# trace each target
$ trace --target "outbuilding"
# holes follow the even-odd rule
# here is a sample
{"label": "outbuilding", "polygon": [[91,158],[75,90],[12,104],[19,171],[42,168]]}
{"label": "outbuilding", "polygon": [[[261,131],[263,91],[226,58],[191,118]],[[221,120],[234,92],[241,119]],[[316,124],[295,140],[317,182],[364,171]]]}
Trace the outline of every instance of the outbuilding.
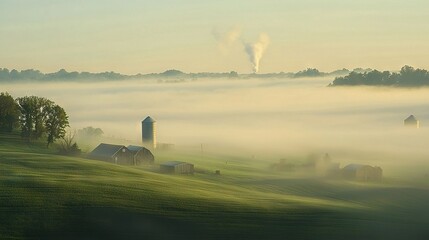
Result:
{"label": "outbuilding", "polygon": [[194,172],[194,165],[189,163],[177,161],[170,161],[168,162],[162,163],[160,166],[160,171],[164,173],[187,174],[193,174]]}
{"label": "outbuilding", "polygon": [[417,119],[414,115],[410,115],[409,117],[404,120],[404,126],[409,127],[415,128],[419,128],[420,127],[419,123],[419,119],[418,121]]}
{"label": "outbuilding", "polygon": [[374,167],[369,165],[353,164],[349,164],[342,169],[342,174],[345,179],[355,180],[362,181],[381,181],[382,177],[382,169],[379,167]]}
{"label": "outbuilding", "polygon": [[134,165],[147,164],[153,164],[154,160],[155,160],[154,156],[150,150],[144,147],[140,146],[129,145],[127,148],[133,153],[134,157]]}
{"label": "outbuilding", "polygon": [[100,160],[112,163],[124,165],[133,165],[134,163],[134,156],[132,152],[126,147],[122,145],[117,145],[101,143],[101,144],[96,147],[89,155],[89,157],[93,159]]}

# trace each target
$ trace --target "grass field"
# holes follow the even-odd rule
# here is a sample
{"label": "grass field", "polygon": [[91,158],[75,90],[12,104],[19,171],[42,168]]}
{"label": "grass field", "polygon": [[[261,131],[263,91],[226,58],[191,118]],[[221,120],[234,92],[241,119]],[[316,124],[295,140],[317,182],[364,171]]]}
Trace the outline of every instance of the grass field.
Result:
{"label": "grass field", "polygon": [[[144,166],[140,167],[122,166],[82,158],[57,156],[54,149],[47,150],[42,143],[27,144],[16,135],[4,135],[0,136],[0,239],[14,238],[21,239],[216,239],[429,239],[429,186],[424,178],[421,182],[412,182],[395,178],[387,178],[381,183],[369,183],[338,181],[283,173],[271,173],[266,162],[232,156],[178,152],[156,153],[156,163],[171,160],[184,160],[195,164],[198,173],[190,176],[168,175],[157,173],[156,166]],[[218,168],[223,175],[217,176],[212,173]]]}

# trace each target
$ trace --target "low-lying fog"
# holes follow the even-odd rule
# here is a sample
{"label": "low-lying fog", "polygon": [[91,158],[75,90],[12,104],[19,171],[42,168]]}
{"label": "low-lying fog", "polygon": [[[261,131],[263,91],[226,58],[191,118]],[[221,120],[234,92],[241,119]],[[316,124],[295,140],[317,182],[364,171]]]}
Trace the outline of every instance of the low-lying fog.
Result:
{"label": "low-lying fog", "polygon": [[[27,95],[35,95],[49,98],[65,108],[69,116],[72,129],[78,129],[88,126],[99,127],[109,136],[139,141],[141,136],[140,123],[148,114],[157,121],[159,142],[173,143],[178,146],[201,145],[222,152],[222,148],[235,149],[251,154],[255,152],[266,153],[270,152],[286,156],[290,153],[301,154],[312,152],[336,152],[337,154],[352,153],[356,156],[364,156],[371,163],[371,157],[381,154],[406,161],[410,158],[421,161],[428,157],[429,140],[429,88],[415,89],[354,87],[343,88],[337,87],[325,87],[333,78],[302,78],[298,79],[205,79],[177,81],[134,80],[106,82],[82,83],[23,83],[2,85],[1,91],[7,91],[15,97]],[[412,113],[420,120],[421,129],[405,129],[402,121]]]}

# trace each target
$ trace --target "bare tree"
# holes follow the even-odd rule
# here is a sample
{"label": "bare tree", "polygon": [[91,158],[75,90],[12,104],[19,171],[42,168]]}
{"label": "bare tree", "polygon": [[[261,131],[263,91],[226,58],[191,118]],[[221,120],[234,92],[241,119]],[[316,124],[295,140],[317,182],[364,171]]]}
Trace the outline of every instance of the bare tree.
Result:
{"label": "bare tree", "polygon": [[82,152],[81,151],[78,146],[74,139],[75,139],[76,133],[76,131],[69,131],[61,138],[60,145],[60,153],[66,155],[78,155]]}

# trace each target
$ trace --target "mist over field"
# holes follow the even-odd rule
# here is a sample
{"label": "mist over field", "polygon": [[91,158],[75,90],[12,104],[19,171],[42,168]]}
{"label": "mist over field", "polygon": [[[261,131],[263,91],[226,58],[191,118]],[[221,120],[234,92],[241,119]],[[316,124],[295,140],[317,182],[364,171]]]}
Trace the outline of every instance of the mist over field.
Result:
{"label": "mist over field", "polygon": [[378,239],[429,239],[429,33],[428,29],[429,1],[319,1],[243,1],[82,1],[50,0],[28,1],[0,0],[0,239],[235,239],[265,239]]}
{"label": "mist over field", "polygon": [[[346,163],[351,161],[382,165],[387,161],[397,160],[401,162],[420,161],[428,158],[427,147],[429,114],[426,110],[429,102],[429,88],[412,89],[361,87],[326,87],[333,78],[302,78],[298,79],[182,79],[178,81],[134,80],[89,83],[30,83],[6,84],[2,86],[2,91],[9,91],[13,96],[35,95],[49,98],[63,106],[69,115],[72,130],[90,126],[102,128],[107,136],[139,142],[141,136],[140,123],[148,114],[157,120],[159,142],[173,143],[177,146],[199,146],[203,144],[206,151],[230,151],[246,155],[255,155],[263,160],[265,156],[286,157],[292,155],[305,155],[314,152],[329,152]],[[404,129],[403,120],[413,113],[420,121],[421,129]]]}

